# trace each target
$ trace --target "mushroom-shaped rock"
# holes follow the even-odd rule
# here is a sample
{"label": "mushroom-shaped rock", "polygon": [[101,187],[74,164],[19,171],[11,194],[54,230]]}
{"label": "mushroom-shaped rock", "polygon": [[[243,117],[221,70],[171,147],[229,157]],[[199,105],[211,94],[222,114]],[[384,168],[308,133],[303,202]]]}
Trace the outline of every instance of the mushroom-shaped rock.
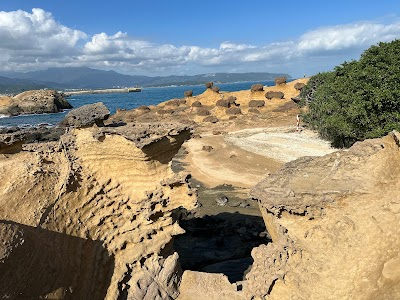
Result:
{"label": "mushroom-shaped rock", "polygon": [[210,111],[204,108],[199,108],[198,110],[197,108],[196,114],[199,116],[206,116],[210,115]]}
{"label": "mushroom-shaped rock", "polygon": [[300,82],[297,82],[294,86],[295,89],[301,91],[305,86],[305,84]]}
{"label": "mushroom-shaped rock", "polygon": [[248,111],[250,113],[256,114],[260,114],[260,112],[257,108],[251,107],[253,108],[249,108]]}
{"label": "mushroom-shaped rock", "polygon": [[205,84],[207,89],[211,89],[213,86],[213,82],[208,82]]}
{"label": "mushroom-shaped rock", "polygon": [[217,86],[213,86],[212,89],[213,92],[219,93],[220,91],[219,87]]}
{"label": "mushroom-shaped rock", "polygon": [[264,84],[253,84],[251,87],[251,92],[263,91],[264,86],[262,85]]}
{"label": "mushroom-shaped rock", "polygon": [[63,121],[61,121],[60,125],[68,127],[77,127],[75,128],[83,127],[87,127],[91,126],[95,124],[99,126],[104,126],[103,121],[109,118],[110,112],[106,106],[102,102],[98,102],[93,104],[85,105],[69,112],[66,116]]}
{"label": "mushroom-shaped rock", "polygon": [[279,99],[283,99],[284,98],[284,94],[283,92],[275,91],[268,91],[265,95],[266,98],[269,99],[275,98]]}
{"label": "mushroom-shaped rock", "polygon": [[240,108],[236,107],[233,107],[226,109],[225,113],[228,115],[238,115],[242,113]]}
{"label": "mushroom-shaped rock", "polygon": [[252,100],[250,101],[249,102],[249,107],[264,107],[265,105],[265,101],[263,100]]}
{"label": "mushroom-shaped rock", "polygon": [[184,96],[187,97],[192,97],[193,95],[193,91],[191,90],[187,90],[189,91],[184,91]]}
{"label": "mushroom-shaped rock", "polygon": [[202,107],[202,103],[200,101],[196,101],[194,102],[193,102],[191,106],[194,107]]}
{"label": "mushroom-shaped rock", "polygon": [[274,83],[275,81],[275,85],[281,85],[286,84],[287,80],[287,78],[283,76],[281,77],[279,77],[275,78]]}
{"label": "mushroom-shaped rock", "polygon": [[214,116],[208,116],[204,118],[203,121],[203,122],[216,123],[220,120],[216,117]]}
{"label": "mushroom-shaped rock", "polygon": [[216,102],[216,106],[220,107],[224,107],[228,108],[232,105],[231,104],[228,99],[221,99]]}

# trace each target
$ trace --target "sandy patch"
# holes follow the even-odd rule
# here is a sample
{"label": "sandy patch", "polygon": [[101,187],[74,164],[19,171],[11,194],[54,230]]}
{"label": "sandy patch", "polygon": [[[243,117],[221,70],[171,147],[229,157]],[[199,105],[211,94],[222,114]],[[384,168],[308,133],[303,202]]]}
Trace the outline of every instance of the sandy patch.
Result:
{"label": "sandy patch", "polygon": [[225,136],[225,140],[229,143],[250,152],[268,157],[281,162],[288,162],[304,156],[321,156],[336,151],[337,149],[331,147],[329,142],[320,139],[316,133],[312,131],[303,129],[301,132],[296,132],[296,127],[279,127],[275,128],[257,128],[238,131],[230,133]]}

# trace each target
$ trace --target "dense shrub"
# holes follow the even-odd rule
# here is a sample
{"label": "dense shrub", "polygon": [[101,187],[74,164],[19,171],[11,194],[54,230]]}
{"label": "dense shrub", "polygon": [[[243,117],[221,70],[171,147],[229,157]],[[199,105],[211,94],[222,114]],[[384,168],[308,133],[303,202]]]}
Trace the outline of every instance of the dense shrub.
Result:
{"label": "dense shrub", "polygon": [[285,77],[278,77],[274,79],[275,85],[281,85],[286,84],[287,80],[287,78]]}
{"label": "dense shrub", "polygon": [[372,46],[362,54],[360,60],[356,61],[346,62],[335,68],[332,72],[322,73],[312,77],[301,93],[302,98],[309,103],[309,109],[303,119],[319,132],[321,136],[329,140],[335,147],[350,147],[355,141],[383,136],[394,129],[400,130],[400,39],[389,43],[380,43],[376,46]]}

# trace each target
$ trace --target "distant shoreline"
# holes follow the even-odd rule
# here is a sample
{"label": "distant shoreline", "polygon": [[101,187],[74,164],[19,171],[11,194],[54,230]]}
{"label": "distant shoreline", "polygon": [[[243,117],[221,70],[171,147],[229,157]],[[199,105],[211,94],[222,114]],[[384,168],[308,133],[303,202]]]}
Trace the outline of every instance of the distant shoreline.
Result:
{"label": "distant shoreline", "polygon": [[74,91],[62,92],[65,96],[77,95],[82,94],[96,94],[115,93],[122,93],[137,92],[141,92],[141,88],[138,88],[134,87],[136,88],[109,89],[89,90]]}

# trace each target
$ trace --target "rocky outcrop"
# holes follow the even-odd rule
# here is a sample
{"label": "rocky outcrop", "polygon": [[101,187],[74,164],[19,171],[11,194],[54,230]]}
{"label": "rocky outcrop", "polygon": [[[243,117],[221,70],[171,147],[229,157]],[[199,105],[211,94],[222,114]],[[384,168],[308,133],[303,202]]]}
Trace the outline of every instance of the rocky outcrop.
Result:
{"label": "rocky outcrop", "polygon": [[172,299],[177,297],[181,273],[177,255],[171,250],[173,236],[183,232],[175,220],[173,212],[178,207],[193,208],[196,204],[196,196],[188,184],[186,174],[174,174],[170,167],[170,161],[190,134],[190,128],[181,124],[131,124],[115,127],[70,128],[58,141],[39,143],[23,144],[19,152],[0,156],[0,297],[14,299],[18,298],[85,299]]}
{"label": "rocky outcrop", "polygon": [[94,124],[98,126],[104,126],[104,121],[110,116],[110,112],[106,106],[101,102],[97,102],[99,103],[95,103],[82,106],[69,112],[64,119],[60,124],[61,126],[81,128],[79,127],[88,127]]}
{"label": "rocky outcrop", "polygon": [[23,114],[32,114],[51,113],[55,113],[63,111],[63,109],[69,109],[73,107],[65,100],[62,95],[55,91],[49,90],[34,90],[21,93],[12,98],[8,97],[0,97],[0,114],[5,115],[13,116]]}
{"label": "rocky outcrop", "polygon": [[48,128],[44,126],[43,127],[21,128],[18,127],[0,128],[0,154],[7,154],[20,152],[22,149],[22,145],[28,143],[48,141],[57,141],[64,132],[64,128]]}
{"label": "rocky outcrop", "polygon": [[347,151],[340,151],[318,158],[304,157],[286,164],[280,171],[268,177],[253,189],[252,194],[259,201],[265,223],[273,240],[273,244],[263,245],[253,250],[254,265],[247,277],[248,283],[243,290],[249,298],[253,296],[259,299],[395,299],[400,298],[400,202],[400,133],[393,132],[384,138],[364,141],[356,144]]}
{"label": "rocky outcrop", "polygon": [[323,299],[354,299],[373,300],[400,299],[400,193],[400,133],[394,132],[383,138],[365,141],[356,144],[348,150],[335,152],[322,157],[303,157],[288,163],[276,173],[269,176],[252,189],[251,193],[254,199],[258,200],[265,224],[273,242],[253,248],[252,255],[254,262],[244,281],[230,283],[225,275],[200,272],[184,271],[178,300],[185,300],[278,299],[318,300]]}

